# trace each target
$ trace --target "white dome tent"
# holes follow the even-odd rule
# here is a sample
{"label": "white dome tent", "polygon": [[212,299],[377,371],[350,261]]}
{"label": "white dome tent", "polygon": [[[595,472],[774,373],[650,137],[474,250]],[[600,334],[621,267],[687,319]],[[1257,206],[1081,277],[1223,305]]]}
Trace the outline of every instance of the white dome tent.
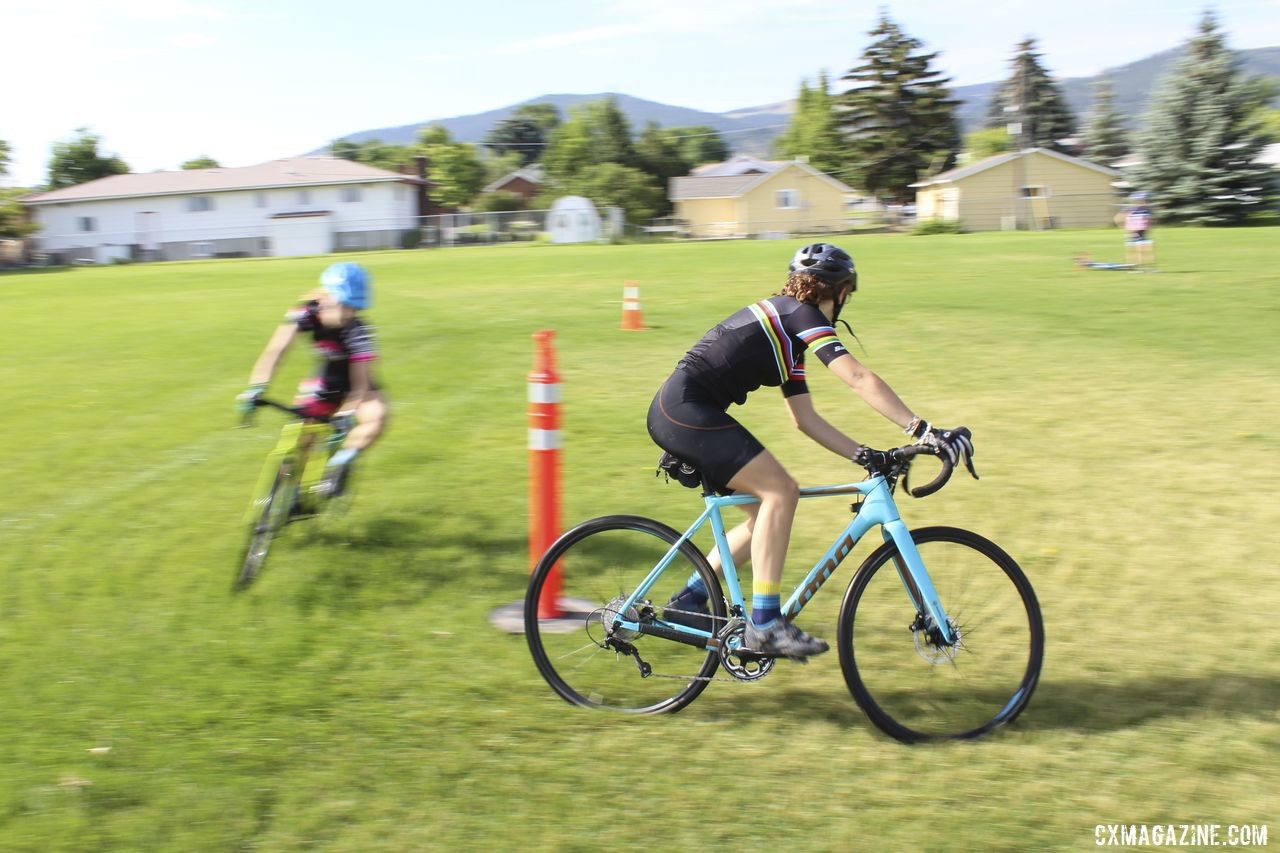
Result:
{"label": "white dome tent", "polygon": [[602,225],[600,216],[595,206],[589,199],[579,196],[566,196],[555,201],[548,214],[547,225],[551,243],[576,243],[596,241],[602,239]]}

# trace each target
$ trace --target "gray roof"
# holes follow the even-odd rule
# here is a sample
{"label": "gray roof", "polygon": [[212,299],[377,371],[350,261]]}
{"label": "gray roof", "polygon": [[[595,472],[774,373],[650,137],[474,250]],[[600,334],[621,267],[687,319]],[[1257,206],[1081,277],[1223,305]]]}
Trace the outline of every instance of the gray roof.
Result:
{"label": "gray roof", "polygon": [[992,156],[976,162],[944,172],[922,181],[909,185],[913,187],[924,187],[936,184],[953,182],[1033,154],[1039,153],[1084,167],[1092,169],[1111,176],[1119,176],[1116,170],[1083,159],[1070,156],[1046,148],[1032,148],[1021,151],[1009,152]]}
{"label": "gray roof", "polygon": [[74,186],[25,197],[22,201],[28,204],[40,204],[121,198],[342,184],[389,182],[421,183],[420,179],[340,158],[316,156],[275,160],[253,166],[124,174],[105,177]]}
{"label": "gray roof", "polygon": [[724,162],[707,164],[695,168],[690,171],[690,177],[716,177],[739,176],[750,174],[759,174],[773,172],[787,165],[790,161],[767,161],[747,155],[738,155]]}
{"label": "gray roof", "polygon": [[673,177],[670,183],[670,200],[676,200],[698,198],[727,198],[739,196],[761,177],[757,174],[750,175],[711,177]]}
{"label": "gray roof", "polygon": [[545,179],[543,167],[538,162],[528,166],[515,170],[504,175],[482,188],[481,192],[486,193],[496,191],[506,184],[517,179],[524,179],[530,183],[539,185],[543,183]]}
{"label": "gray roof", "polygon": [[700,198],[732,198],[741,196],[754,186],[789,166],[793,166],[830,184],[841,193],[854,193],[853,189],[834,178],[800,161],[781,161],[774,164],[775,168],[763,173],[737,174],[707,177],[695,172],[689,176],[671,178],[669,185],[669,199],[673,201]]}

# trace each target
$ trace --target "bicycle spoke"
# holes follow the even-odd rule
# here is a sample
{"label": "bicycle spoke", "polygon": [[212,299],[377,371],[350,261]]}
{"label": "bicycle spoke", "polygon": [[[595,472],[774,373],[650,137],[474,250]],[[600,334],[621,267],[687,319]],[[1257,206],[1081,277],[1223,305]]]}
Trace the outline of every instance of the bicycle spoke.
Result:
{"label": "bicycle spoke", "polygon": [[854,578],[840,613],[840,661],[851,690],[872,721],[893,736],[906,741],[943,737],[974,737],[1009,721],[1022,710],[1038,677],[1044,634],[1034,595],[1018,567],[1003,552],[977,535],[949,528],[932,528],[914,533],[921,556],[957,638],[955,646],[941,647],[927,631],[903,632],[901,626],[911,622],[912,605],[904,593],[892,556],[897,551],[888,546],[872,555]]}
{"label": "bicycle spoke", "polygon": [[[614,614],[629,623],[668,624],[671,630],[680,630],[677,620],[701,615],[664,610],[666,601],[683,588],[692,573],[710,576],[716,617],[724,614],[717,582],[705,560],[691,545],[683,547],[642,599],[622,613],[617,613],[679,536],[658,522],[622,516],[596,520],[573,529],[546,555],[535,570],[526,604],[526,634],[539,670],[557,693],[575,704],[644,713],[675,710],[692,700],[703,688],[718,664],[718,652],[615,626]],[[534,602],[538,601],[555,565],[559,573],[560,594],[564,599],[588,601],[602,613],[582,620],[581,627],[566,634],[541,629]]]}

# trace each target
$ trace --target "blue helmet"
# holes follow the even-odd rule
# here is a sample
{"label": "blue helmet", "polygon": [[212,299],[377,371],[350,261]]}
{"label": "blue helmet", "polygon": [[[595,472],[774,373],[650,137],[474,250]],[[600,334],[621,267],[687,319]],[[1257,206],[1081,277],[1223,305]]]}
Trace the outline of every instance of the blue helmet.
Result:
{"label": "blue helmet", "polygon": [[349,262],[331,264],[321,275],[320,282],[324,290],[330,294],[340,303],[358,310],[367,309],[371,303],[371,284],[369,275],[362,265]]}

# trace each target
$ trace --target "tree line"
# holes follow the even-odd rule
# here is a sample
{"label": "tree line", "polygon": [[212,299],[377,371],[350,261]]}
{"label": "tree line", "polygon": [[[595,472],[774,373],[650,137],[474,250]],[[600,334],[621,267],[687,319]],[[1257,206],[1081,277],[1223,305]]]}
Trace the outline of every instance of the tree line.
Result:
{"label": "tree line", "polygon": [[[836,93],[824,72],[812,86],[802,81],[791,122],[774,144],[774,157],[806,159],[811,166],[883,201],[910,201],[912,183],[955,166],[963,156],[971,160],[1018,149],[1042,146],[1108,165],[1132,153],[1138,161],[1126,174],[1131,185],[1148,193],[1164,220],[1203,224],[1237,224],[1255,212],[1274,209],[1277,192],[1274,171],[1258,161],[1263,147],[1280,137],[1280,111],[1268,107],[1278,92],[1274,80],[1244,75],[1213,13],[1207,10],[1176,64],[1150,97],[1143,129],[1132,133],[1114,105],[1112,84],[1105,76],[1097,83],[1091,108],[1082,122],[1074,116],[1031,37],[1016,45],[1009,77],[998,86],[987,109],[986,126],[962,138],[948,79],[936,67],[938,57],[882,11],[858,63],[839,78],[844,90]],[[481,193],[482,188],[515,169],[539,165],[543,187],[533,205],[546,208],[559,195],[574,194],[626,209],[628,220],[639,223],[670,212],[667,182],[701,164],[726,160],[731,150],[719,133],[707,126],[663,128],[650,121],[637,135],[613,97],[571,108],[566,117],[551,103],[525,104],[495,125],[479,145],[456,141],[442,125],[426,126],[410,145],[336,140],[329,146],[333,155],[397,172],[421,155],[430,159],[434,202],[445,207],[484,210],[518,209],[523,199],[508,193]],[[54,144],[45,189],[57,189],[129,170],[118,156],[100,151],[100,138],[82,127],[73,139]],[[0,236],[21,236],[31,229],[16,200],[28,190],[0,188]],[[217,167],[217,160],[203,155],[183,163],[183,169]],[[0,176],[6,175],[11,147],[0,138]]]}

